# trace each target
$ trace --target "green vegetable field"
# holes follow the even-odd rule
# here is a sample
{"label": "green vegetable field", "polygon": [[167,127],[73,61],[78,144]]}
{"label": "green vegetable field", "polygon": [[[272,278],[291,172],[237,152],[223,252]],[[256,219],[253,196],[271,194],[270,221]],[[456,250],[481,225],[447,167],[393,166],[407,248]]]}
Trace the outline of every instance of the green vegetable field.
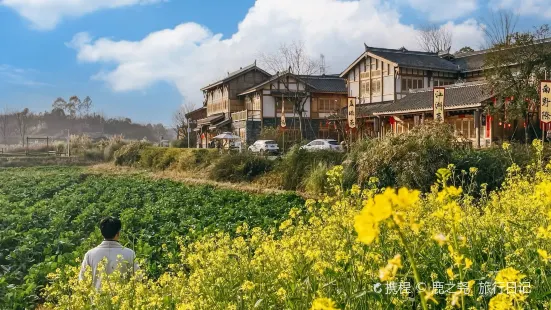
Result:
{"label": "green vegetable field", "polygon": [[89,174],[82,168],[44,168],[16,168],[0,169],[0,309],[20,309],[31,308],[41,301],[39,292],[46,282],[46,275],[63,264],[77,264],[87,250],[101,242],[102,238],[97,225],[101,218],[109,215],[120,216],[123,223],[121,242],[136,251],[138,257],[148,261],[144,267],[151,276],[159,275],[163,271],[160,266],[167,266],[165,251],[178,252],[177,237],[192,242],[203,235],[217,231],[232,231],[243,222],[247,222],[251,227],[258,226],[265,228],[275,227],[286,215],[290,208],[303,206],[303,199],[294,194],[268,195],[256,195],[204,186],[188,186],[168,180],[153,180],[134,175],[124,175],[120,176]]}

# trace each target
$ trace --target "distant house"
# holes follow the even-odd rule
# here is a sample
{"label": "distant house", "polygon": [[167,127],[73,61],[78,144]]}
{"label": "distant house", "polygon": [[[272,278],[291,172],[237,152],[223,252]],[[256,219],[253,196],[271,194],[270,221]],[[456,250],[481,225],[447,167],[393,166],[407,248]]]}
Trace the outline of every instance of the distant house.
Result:
{"label": "distant house", "polygon": [[411,51],[404,48],[396,49],[377,48],[365,46],[365,51],[350,65],[342,72],[341,77],[347,78],[348,96],[356,99],[356,106],[357,123],[362,125],[354,132],[354,139],[365,137],[379,137],[389,134],[405,133],[415,126],[433,118],[433,87],[445,87],[444,121],[452,125],[457,135],[482,146],[491,144],[493,138],[507,130],[487,113],[485,107],[496,104],[495,96],[486,84],[484,76],[484,58],[489,50],[457,54]]}
{"label": "distant house", "polygon": [[270,74],[256,66],[256,61],[255,63],[228,74],[227,76],[201,89],[204,95],[204,106],[206,109],[206,117],[198,120],[196,130],[199,136],[198,140],[200,147],[206,148],[212,140],[213,137],[222,132],[227,131],[232,131],[231,125],[232,123],[231,114],[245,109],[245,103],[237,95],[253,86],[263,82],[270,78]]}
{"label": "distant house", "polygon": [[[186,118],[189,124],[189,129],[191,130],[190,134],[196,134],[197,136],[197,143],[201,142],[200,141],[199,137],[200,133],[199,134],[200,129],[198,129],[198,125],[197,124],[198,120],[203,119],[207,117],[207,111],[206,107],[202,107],[197,109],[186,114],[185,115]],[[180,139],[186,136],[187,136],[187,128],[178,128],[178,132],[177,139]]]}
{"label": "distant house", "polygon": [[269,79],[239,94],[240,98],[245,102],[245,109],[232,114],[234,133],[239,136],[248,144],[254,143],[263,127],[280,128],[283,104],[286,121],[286,133],[290,139],[300,139],[300,129],[298,113],[295,108],[295,104],[303,106],[303,135],[306,139],[327,138],[338,138],[338,132],[328,123],[327,118],[331,115],[336,113],[346,106],[347,92],[345,80],[335,75],[296,75],[289,72],[275,74]]}

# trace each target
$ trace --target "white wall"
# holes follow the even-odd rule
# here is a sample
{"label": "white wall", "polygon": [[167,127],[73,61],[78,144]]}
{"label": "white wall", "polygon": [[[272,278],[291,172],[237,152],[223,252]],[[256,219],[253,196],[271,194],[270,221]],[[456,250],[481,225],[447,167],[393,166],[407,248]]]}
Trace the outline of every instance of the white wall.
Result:
{"label": "white wall", "polygon": [[268,96],[264,95],[262,105],[263,103],[263,117],[275,117],[275,100],[272,96]]}
{"label": "white wall", "polygon": [[360,86],[359,81],[351,82],[349,80],[349,96],[352,97],[359,97],[359,96],[360,90],[359,92]]}

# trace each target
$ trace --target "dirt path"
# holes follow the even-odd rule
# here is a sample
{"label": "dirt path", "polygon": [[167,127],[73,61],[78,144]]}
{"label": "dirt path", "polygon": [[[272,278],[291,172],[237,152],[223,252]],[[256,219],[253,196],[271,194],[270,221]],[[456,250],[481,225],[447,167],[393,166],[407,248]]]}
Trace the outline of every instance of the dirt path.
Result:
{"label": "dirt path", "polygon": [[[155,179],[166,179],[184,183],[190,185],[209,185],[217,188],[241,191],[260,194],[279,194],[288,193],[292,191],[269,188],[255,184],[249,183],[241,183],[219,182],[207,179],[206,177],[196,173],[173,171],[151,171],[142,169],[127,167],[116,166],[110,163],[104,163],[87,167],[87,172],[95,174],[129,175],[140,175]],[[306,193],[297,191],[296,194],[299,195],[305,199],[312,198],[318,198]]]}

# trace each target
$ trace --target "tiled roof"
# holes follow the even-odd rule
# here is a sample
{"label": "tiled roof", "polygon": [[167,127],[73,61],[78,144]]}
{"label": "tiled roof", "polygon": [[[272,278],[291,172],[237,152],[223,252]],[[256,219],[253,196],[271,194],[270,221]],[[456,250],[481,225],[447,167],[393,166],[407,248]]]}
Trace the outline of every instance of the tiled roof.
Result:
{"label": "tiled roof", "polygon": [[255,69],[265,74],[265,75],[269,76],[271,75],[262,69],[256,66],[256,62],[250,65],[239,69],[239,70],[232,72],[228,73],[228,75],[222,79],[210,84],[207,86],[201,89],[201,90],[205,90],[225,82],[230,80],[244,73]]}
{"label": "tiled roof", "polygon": [[238,95],[244,95],[252,92],[257,90],[263,86],[277,80],[282,77],[288,74],[295,77],[303,82],[307,84],[316,91],[322,92],[341,93],[348,93],[346,84],[346,80],[341,78],[336,75],[295,75],[291,73],[287,72],[283,72],[273,76],[269,79],[243,92]]}
{"label": "tiled roof", "polygon": [[[486,83],[467,83],[463,84],[459,84],[446,86],[445,97],[445,110],[461,108],[467,108],[480,106],[482,102],[492,97],[491,92]],[[433,99],[433,89],[425,89],[410,93],[396,102],[380,108],[373,114],[378,115],[397,113],[402,113],[428,111],[432,111]]]}
{"label": "tiled roof", "polygon": [[460,70],[463,72],[475,71],[482,70],[484,65],[485,59],[485,53],[469,53],[468,55],[464,55],[460,54],[456,55],[456,58],[452,61],[459,66]]}
{"label": "tiled roof", "polygon": [[357,105],[356,109],[357,113],[357,116],[360,117],[373,116],[375,112],[377,112],[381,110],[384,110],[391,105],[392,105],[392,102],[385,102],[387,103],[383,103],[367,104]]}
{"label": "tiled roof", "polygon": [[325,75],[319,76],[309,75],[307,76],[299,76],[299,78],[319,92],[345,93],[349,93],[348,92],[346,84],[346,80],[334,75]]}
{"label": "tiled roof", "polygon": [[196,122],[199,126],[206,125],[210,125],[224,119],[225,116],[224,113],[219,113],[206,117],[208,118],[200,119]]}
{"label": "tiled roof", "polygon": [[408,51],[404,49],[395,50],[391,49],[384,49],[367,47],[366,51],[375,55],[393,62],[400,66],[424,69],[430,69],[452,71],[460,71],[457,65],[445,59],[439,57],[437,53],[431,53],[412,51]]}

